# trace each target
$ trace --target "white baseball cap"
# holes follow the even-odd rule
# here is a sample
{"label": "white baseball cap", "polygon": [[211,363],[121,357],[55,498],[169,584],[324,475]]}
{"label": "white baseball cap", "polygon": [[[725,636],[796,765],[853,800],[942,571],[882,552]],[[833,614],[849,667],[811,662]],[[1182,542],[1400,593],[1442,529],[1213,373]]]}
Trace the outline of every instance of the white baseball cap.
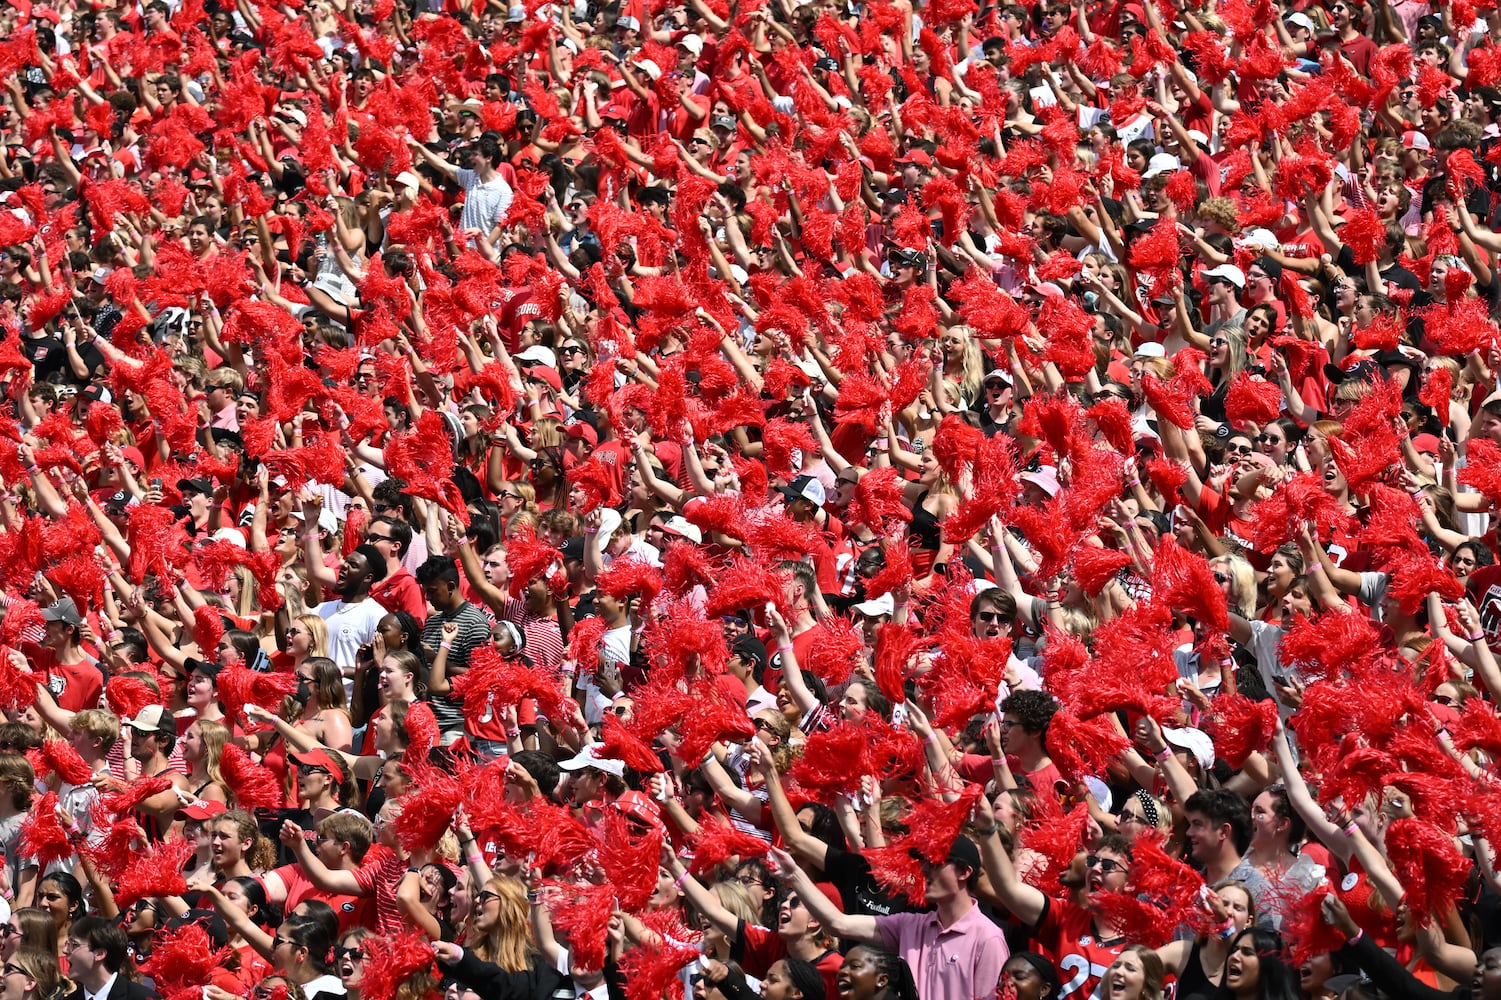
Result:
{"label": "white baseball cap", "polygon": [[1214,268],[1205,270],[1202,275],[1206,278],[1222,278],[1229,281],[1238,288],[1244,289],[1246,282],[1246,278],[1242,269],[1233,264],[1224,264]]}
{"label": "white baseball cap", "polygon": [[1150,159],[1146,169],[1141,175],[1144,179],[1153,177],[1162,174],[1175,172],[1181,168],[1181,162],[1178,157],[1167,153],[1156,153]]}
{"label": "white baseball cap", "polygon": [[605,744],[597,742],[586,744],[577,755],[559,763],[559,768],[566,771],[576,771],[591,767],[617,777],[623,776],[625,765],[623,760],[599,756],[598,750]]}

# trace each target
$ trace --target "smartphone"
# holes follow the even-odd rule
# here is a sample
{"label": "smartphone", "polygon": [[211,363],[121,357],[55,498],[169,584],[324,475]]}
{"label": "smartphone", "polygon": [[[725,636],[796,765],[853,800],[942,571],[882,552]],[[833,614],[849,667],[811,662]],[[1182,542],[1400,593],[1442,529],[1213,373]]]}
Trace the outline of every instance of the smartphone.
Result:
{"label": "smartphone", "polygon": [[161,477],[153,477],[149,482],[150,488],[159,491],[162,487],[163,483]]}

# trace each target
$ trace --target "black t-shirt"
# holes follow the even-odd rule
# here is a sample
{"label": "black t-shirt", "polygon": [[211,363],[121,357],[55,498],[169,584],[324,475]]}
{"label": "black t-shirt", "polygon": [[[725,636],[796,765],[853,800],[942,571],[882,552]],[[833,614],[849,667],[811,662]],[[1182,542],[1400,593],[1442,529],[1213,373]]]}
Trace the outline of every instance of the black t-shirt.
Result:
{"label": "black t-shirt", "polygon": [[66,352],[61,340],[49,335],[38,338],[22,338],[20,345],[22,352],[32,364],[34,369],[33,382],[56,381],[53,376],[69,370]]}
{"label": "black t-shirt", "polygon": [[904,897],[893,897],[887,894],[875,880],[868,861],[861,855],[830,846],[827,851],[823,868],[825,878],[840,892],[845,912],[854,915],[885,915],[912,911]]}
{"label": "black t-shirt", "polygon": [[[1380,268],[1379,272],[1383,280],[1389,284],[1415,292],[1419,291],[1421,287],[1415,274],[1396,262],[1385,268]],[[1342,245],[1337,260],[1339,267],[1349,275],[1361,275],[1365,273],[1363,267],[1355,263],[1353,253],[1348,245]]]}

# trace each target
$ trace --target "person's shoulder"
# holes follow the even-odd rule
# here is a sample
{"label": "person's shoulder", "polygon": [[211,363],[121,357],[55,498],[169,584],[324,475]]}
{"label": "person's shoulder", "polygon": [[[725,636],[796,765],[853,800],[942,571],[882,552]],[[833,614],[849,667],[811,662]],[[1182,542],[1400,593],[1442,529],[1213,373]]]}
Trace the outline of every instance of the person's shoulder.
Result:
{"label": "person's shoulder", "polygon": [[121,998],[125,1000],[152,1000],[158,996],[157,992],[144,985],[130,980],[122,975],[118,975],[111,989],[110,1000]]}

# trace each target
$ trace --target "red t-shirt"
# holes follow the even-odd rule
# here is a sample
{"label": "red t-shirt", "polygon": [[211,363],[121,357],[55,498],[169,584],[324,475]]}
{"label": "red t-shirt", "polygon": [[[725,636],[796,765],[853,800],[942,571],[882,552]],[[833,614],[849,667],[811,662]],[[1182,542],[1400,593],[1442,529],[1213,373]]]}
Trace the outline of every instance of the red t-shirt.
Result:
{"label": "red t-shirt", "polygon": [[[786,944],[777,932],[764,927],[742,923],[739,938],[732,950],[732,957],[739,960],[743,970],[748,974],[759,978],[764,977],[774,963],[787,957]],[[839,995],[835,978],[842,963],[842,955],[830,948],[813,963],[818,969],[824,980],[826,994],[831,997]]]}
{"label": "red t-shirt", "polygon": [[54,650],[26,642],[21,648],[35,671],[48,673],[51,677],[48,687],[60,707],[65,711],[76,712],[98,707],[104,690],[104,676],[96,664],[88,660],[69,665],[58,664]]}
{"label": "red t-shirt", "polygon": [[427,614],[427,603],[424,592],[413,575],[406,567],[402,566],[371,589],[370,595],[379,604],[389,612],[404,610],[413,615],[419,625],[424,624]]}
{"label": "red t-shirt", "polygon": [[338,916],[341,935],[358,926],[375,926],[374,899],[353,895],[327,893],[317,889],[303,872],[299,865],[293,864],[275,869],[272,873],[279,877],[288,890],[282,911],[289,913],[304,899],[320,900],[329,904]]}

